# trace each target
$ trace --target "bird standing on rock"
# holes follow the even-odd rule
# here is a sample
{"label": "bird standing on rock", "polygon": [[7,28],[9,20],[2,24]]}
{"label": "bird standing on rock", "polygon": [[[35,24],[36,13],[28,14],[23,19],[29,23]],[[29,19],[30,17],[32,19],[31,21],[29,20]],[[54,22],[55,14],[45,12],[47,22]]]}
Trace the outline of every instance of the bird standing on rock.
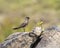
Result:
{"label": "bird standing on rock", "polygon": [[14,30],[22,28],[24,28],[24,33],[25,31],[25,27],[28,25],[29,21],[30,18],[28,17],[26,17],[25,20],[19,27],[13,28]]}
{"label": "bird standing on rock", "polygon": [[37,24],[36,27],[34,27],[32,31],[28,32],[16,32],[7,37],[3,43],[1,44],[1,48],[35,48],[39,42],[42,38],[43,31],[41,27],[41,26],[43,22],[41,22]]}

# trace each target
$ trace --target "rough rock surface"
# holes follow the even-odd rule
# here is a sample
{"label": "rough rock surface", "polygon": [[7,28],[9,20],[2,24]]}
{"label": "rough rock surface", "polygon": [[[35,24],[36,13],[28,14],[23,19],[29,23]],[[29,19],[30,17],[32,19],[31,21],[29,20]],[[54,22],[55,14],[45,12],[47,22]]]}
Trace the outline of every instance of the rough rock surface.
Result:
{"label": "rough rock surface", "polygon": [[[23,34],[18,32],[13,34],[9,36],[8,36],[4,42],[1,43],[3,44],[0,44],[1,47],[0,48],[30,48],[30,45],[36,41],[37,40],[38,41],[35,37],[33,38],[29,37],[28,34],[28,33],[23,33]],[[60,48],[60,32],[58,27],[52,27],[47,29],[43,32],[43,33],[41,37],[43,38],[39,41],[39,42],[36,47],[32,47],[35,48]],[[25,36],[23,35],[25,34]],[[21,35],[22,35],[22,36],[21,37]],[[22,38],[22,39],[21,40],[21,38]],[[29,38],[29,39],[28,40],[28,38]],[[22,45],[22,46],[21,47],[21,45]]]}
{"label": "rough rock surface", "polygon": [[44,34],[42,35],[43,37],[36,47],[37,48],[60,48],[60,31],[58,29],[60,28],[52,28],[52,27],[44,31]]}
{"label": "rough rock surface", "polygon": [[32,41],[35,39],[31,37],[30,37],[27,32],[23,33],[21,33],[17,32],[17,33],[12,34],[12,36],[10,36],[2,43],[2,47],[0,48],[30,48],[30,44],[35,41]]}
{"label": "rough rock surface", "polygon": [[[30,48],[31,44],[34,43],[36,41],[36,38],[38,35],[40,35],[41,32],[41,27],[37,27],[33,29],[31,32],[17,32],[17,33],[14,33],[10,35],[5,40],[4,42],[2,42],[2,44],[1,44],[1,48]],[[38,29],[36,30],[36,29]],[[38,30],[38,31],[37,31]],[[36,31],[36,32],[35,32]],[[38,34],[39,33],[39,34]]]}

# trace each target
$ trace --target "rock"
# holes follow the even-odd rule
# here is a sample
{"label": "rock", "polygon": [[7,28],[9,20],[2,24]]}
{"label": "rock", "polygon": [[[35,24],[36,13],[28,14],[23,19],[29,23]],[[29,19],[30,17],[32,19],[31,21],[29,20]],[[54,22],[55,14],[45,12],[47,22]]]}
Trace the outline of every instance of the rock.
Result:
{"label": "rock", "polygon": [[[41,35],[42,39],[39,38],[39,39],[36,36],[39,36],[39,34],[41,34],[41,32],[42,31],[41,28],[37,30],[35,27],[31,32],[17,32],[17,33],[14,33],[8,36],[8,37],[5,39],[5,41],[1,43],[1,48],[60,48],[60,31],[59,31],[60,29],[59,27],[53,26],[54,27],[48,28],[46,30],[44,30],[43,34]],[[31,47],[31,45],[34,45],[35,44],[36,46]],[[31,35],[30,33],[32,33]],[[39,28],[39,27],[38,27]],[[59,29],[59,30],[58,29]],[[35,32],[36,31],[36,32]],[[34,34],[33,33],[34,33]],[[38,41],[39,41],[39,42]],[[38,42],[38,43],[37,42]]]}
{"label": "rock", "polygon": [[1,48],[2,44],[0,42],[0,48]]}
{"label": "rock", "polygon": [[[2,45],[1,48],[30,48],[31,44],[34,43],[37,39],[36,39],[38,35],[39,36],[41,32],[41,27],[39,27],[39,28],[38,27],[36,27],[31,32],[16,32],[16,33],[14,33],[8,36],[5,40],[4,42],[2,42]],[[38,30],[36,30],[38,28]],[[40,28],[40,29],[39,29]]]}
{"label": "rock", "polygon": [[60,32],[60,26],[56,25],[52,25],[52,26],[46,29],[46,30],[50,31],[51,30],[55,30],[59,32]]}
{"label": "rock", "polygon": [[[44,34],[42,35],[43,38],[41,39],[41,41],[38,43],[38,45],[36,46],[36,48],[60,48],[60,31],[57,30],[57,28],[51,30],[46,30],[46,31],[44,31]],[[56,29],[56,30],[55,30]]]}

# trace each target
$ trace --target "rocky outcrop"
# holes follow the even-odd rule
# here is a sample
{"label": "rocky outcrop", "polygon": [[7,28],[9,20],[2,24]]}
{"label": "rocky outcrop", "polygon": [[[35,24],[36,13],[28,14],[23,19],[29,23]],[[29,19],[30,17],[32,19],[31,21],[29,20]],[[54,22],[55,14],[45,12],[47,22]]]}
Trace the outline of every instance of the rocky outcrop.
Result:
{"label": "rocky outcrop", "polygon": [[[58,28],[53,29],[52,27],[52,30],[46,29],[48,30],[45,30],[43,35],[41,36],[43,37],[36,47],[37,48],[60,48],[60,31],[58,29],[60,28]],[[51,28],[50,27],[50,29],[51,29]]]}
{"label": "rocky outcrop", "polygon": [[[42,30],[41,31],[41,27],[37,27],[35,28],[30,32],[17,32],[10,35],[6,38],[4,42],[2,42],[1,47],[2,48],[30,48],[31,47],[31,43],[32,44],[38,39],[36,39],[40,34]],[[36,31],[36,29],[37,29],[37,30]]]}
{"label": "rocky outcrop", "polygon": [[[47,28],[43,33],[41,36],[37,37],[36,34],[37,32],[34,31],[35,34],[31,33],[33,34],[31,34],[30,35],[33,35],[31,36],[33,37],[29,36],[29,33],[30,32],[25,32],[19,33],[21,32],[14,33],[7,37],[5,41],[0,44],[1,47],[0,48],[56,48],[60,48],[60,32],[58,27],[50,27],[52,28]],[[39,31],[40,33],[41,35],[41,30]],[[38,33],[37,35],[39,35]],[[37,31],[37,30],[36,29],[36,31]],[[32,46],[33,47],[31,47],[31,46]]]}

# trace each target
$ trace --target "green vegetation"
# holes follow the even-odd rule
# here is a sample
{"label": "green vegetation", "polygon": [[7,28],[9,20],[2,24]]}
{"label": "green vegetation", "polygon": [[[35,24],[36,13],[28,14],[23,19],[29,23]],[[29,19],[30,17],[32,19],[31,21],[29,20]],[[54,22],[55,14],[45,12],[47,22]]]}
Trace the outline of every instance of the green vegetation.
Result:
{"label": "green vegetation", "polygon": [[[1,19],[0,19],[0,22],[1,24],[0,24],[0,42],[4,41],[5,38],[7,37],[8,35],[12,34],[13,32],[17,32],[20,31],[20,32],[23,32],[23,29],[19,29],[19,30],[13,30],[12,28],[20,25],[22,23],[25,17],[25,16],[29,16],[31,19],[30,19],[30,22],[29,25],[26,27],[26,31],[31,31],[34,26],[36,25],[37,22],[39,22],[40,20],[43,20],[44,23],[44,27],[50,26],[48,26],[53,24],[59,24],[59,20],[60,20],[60,0],[0,0],[0,14],[3,14],[3,15],[0,15],[0,18],[1,16],[5,17],[5,19],[2,22]],[[46,25],[48,25],[46,26]],[[6,16],[6,17],[5,16]]]}

